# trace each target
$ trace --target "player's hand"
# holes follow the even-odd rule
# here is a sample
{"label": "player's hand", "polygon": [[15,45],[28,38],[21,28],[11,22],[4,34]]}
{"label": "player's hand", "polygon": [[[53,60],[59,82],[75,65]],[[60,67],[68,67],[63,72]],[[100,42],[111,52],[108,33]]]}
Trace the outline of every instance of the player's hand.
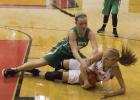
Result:
{"label": "player's hand", "polygon": [[102,93],[102,97],[101,95],[100,99],[104,99],[108,97],[112,94],[112,91],[110,90],[103,90]]}
{"label": "player's hand", "polygon": [[87,63],[86,59],[81,59],[81,61],[80,62],[82,67],[87,67]]}
{"label": "player's hand", "polygon": [[87,81],[85,82],[84,83],[81,87],[85,89],[88,89],[92,87],[92,85]]}

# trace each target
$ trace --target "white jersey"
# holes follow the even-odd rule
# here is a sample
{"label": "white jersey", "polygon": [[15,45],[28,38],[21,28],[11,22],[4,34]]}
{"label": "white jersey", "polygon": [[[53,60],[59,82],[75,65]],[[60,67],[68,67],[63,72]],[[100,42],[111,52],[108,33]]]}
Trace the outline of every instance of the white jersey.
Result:
{"label": "white jersey", "polygon": [[[111,75],[111,73],[113,66],[105,72],[103,70],[103,66],[102,61],[99,61],[95,63],[88,67],[91,71],[93,71],[97,74],[99,81],[105,81],[110,79]],[[72,84],[79,83],[80,69],[80,64],[77,60],[73,59],[71,59],[69,65],[69,74],[68,83]]]}
{"label": "white jersey", "polygon": [[99,62],[93,64],[88,68],[93,71],[97,74],[97,75],[100,81],[104,81],[109,80],[111,76],[111,72],[113,67],[112,67],[105,72],[103,70],[103,65],[102,61],[97,61]]}

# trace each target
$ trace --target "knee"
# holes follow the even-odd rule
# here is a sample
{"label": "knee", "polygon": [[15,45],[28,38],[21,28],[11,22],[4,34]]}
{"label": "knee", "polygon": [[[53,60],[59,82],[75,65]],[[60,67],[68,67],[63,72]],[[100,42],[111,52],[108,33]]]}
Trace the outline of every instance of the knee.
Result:
{"label": "knee", "polygon": [[48,62],[44,59],[42,58],[38,60],[31,62],[33,63],[37,66],[39,67],[42,66],[47,65]]}

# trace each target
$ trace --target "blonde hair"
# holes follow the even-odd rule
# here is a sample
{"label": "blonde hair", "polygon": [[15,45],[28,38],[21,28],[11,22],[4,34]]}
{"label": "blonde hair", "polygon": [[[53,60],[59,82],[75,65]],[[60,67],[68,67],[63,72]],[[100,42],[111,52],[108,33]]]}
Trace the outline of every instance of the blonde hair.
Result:
{"label": "blonde hair", "polygon": [[120,64],[125,65],[123,66],[128,66],[136,63],[137,59],[137,58],[133,51],[127,47],[123,46],[122,45],[122,49],[119,55],[119,51],[117,49],[111,48],[110,50],[114,59],[120,62]]}

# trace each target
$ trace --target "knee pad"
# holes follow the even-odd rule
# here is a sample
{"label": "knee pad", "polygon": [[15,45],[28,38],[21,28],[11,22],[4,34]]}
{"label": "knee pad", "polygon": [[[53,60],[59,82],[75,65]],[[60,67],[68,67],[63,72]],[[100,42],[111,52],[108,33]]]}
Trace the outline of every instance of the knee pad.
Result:
{"label": "knee pad", "polygon": [[53,81],[56,80],[62,80],[63,72],[55,71],[51,72],[46,72],[45,77],[45,79]]}

